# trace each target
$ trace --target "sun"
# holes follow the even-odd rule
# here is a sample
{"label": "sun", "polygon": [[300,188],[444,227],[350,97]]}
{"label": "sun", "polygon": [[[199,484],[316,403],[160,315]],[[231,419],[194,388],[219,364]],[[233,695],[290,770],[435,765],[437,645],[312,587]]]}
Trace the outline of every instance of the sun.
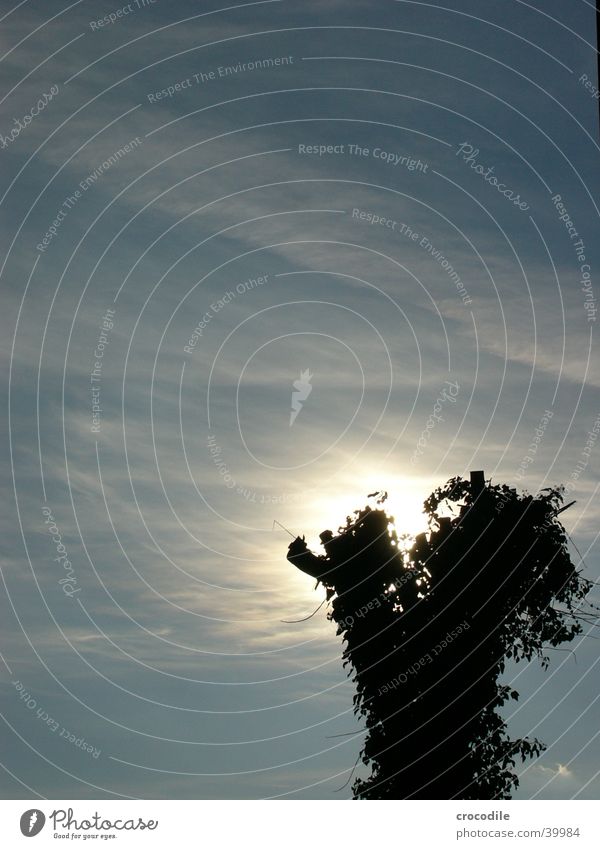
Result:
{"label": "sun", "polygon": [[[431,482],[424,479],[371,473],[349,481],[342,491],[330,491],[321,493],[317,500],[311,502],[310,509],[312,521],[306,523],[321,530],[330,529],[336,534],[338,527],[345,525],[345,518],[368,504],[375,510],[379,506],[394,518],[394,525],[398,537],[405,534],[413,538],[418,534],[427,530],[427,518],[423,511],[423,502],[431,490]],[[388,496],[383,504],[377,505],[377,496],[366,497],[375,492],[381,493],[387,492]],[[314,541],[318,543],[316,535]]]}
{"label": "sun", "polygon": [[403,492],[399,494],[391,492],[389,492],[387,500],[383,506],[390,515],[394,517],[394,527],[399,537],[405,534],[413,538],[418,534],[427,530],[427,520],[422,507],[422,498],[412,498],[407,494]]}
{"label": "sun", "polygon": [[413,538],[418,534],[427,530],[427,517],[423,510],[423,503],[430,490],[420,479],[405,477],[394,477],[381,487],[388,492],[388,497],[383,506],[390,515],[394,517],[394,526],[398,535],[406,534]]}

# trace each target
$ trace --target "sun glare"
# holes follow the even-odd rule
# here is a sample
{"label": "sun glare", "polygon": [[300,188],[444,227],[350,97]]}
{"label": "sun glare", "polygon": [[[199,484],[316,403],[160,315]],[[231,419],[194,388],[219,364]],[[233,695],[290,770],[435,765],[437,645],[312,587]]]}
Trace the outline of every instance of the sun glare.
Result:
{"label": "sun glare", "polygon": [[423,494],[419,487],[406,487],[406,481],[401,480],[396,490],[388,489],[388,498],[385,504],[386,511],[394,517],[394,525],[398,535],[407,534],[414,538],[417,534],[426,530],[427,526],[426,516],[423,512],[423,502],[428,492]]}
{"label": "sun glare", "polygon": [[345,523],[345,518],[366,505],[377,508],[377,496],[366,497],[375,492],[388,492],[387,500],[380,506],[389,514],[394,517],[394,525],[399,538],[403,533],[413,537],[427,529],[426,517],[423,511],[423,502],[432,490],[431,482],[424,479],[370,474],[344,487],[343,493],[330,491],[326,494],[322,493],[316,501],[311,502],[310,509],[314,519],[310,522],[310,526],[318,529],[317,536],[311,541],[318,543],[318,532],[330,528],[335,534],[339,527]]}

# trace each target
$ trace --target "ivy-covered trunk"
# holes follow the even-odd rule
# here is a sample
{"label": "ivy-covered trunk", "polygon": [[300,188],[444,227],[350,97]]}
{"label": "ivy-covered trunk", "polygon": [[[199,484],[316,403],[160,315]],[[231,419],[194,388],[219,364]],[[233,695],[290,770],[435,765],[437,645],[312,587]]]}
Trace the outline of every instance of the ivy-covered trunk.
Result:
{"label": "ivy-covered trunk", "polygon": [[566,534],[557,517],[562,505],[562,490],[548,489],[533,497],[504,486],[485,485],[481,471],[468,481],[455,477],[424,502],[430,530],[417,536],[409,549],[398,535],[395,520],[380,506],[357,511],[335,535],[326,530],[322,535],[325,554],[316,557],[300,537],[291,544],[287,559],[324,584],[331,607],[329,613],[344,641],[343,658],[356,685],[355,711],[365,718],[367,733],[360,757],[371,770],[370,777],[353,781],[355,798],[506,799],[518,782],[514,769],[517,760],[538,755],[544,748],[538,740],[510,739],[499,709],[509,698],[517,699],[519,694],[499,682],[507,659],[548,661],[543,648],[571,641],[581,630],[581,605],[592,584],[577,571],[568,552]]}

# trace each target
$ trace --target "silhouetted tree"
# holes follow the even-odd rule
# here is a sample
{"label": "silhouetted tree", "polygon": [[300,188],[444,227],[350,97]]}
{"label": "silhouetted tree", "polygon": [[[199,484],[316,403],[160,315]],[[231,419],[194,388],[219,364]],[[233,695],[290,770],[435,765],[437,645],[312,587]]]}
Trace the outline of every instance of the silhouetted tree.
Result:
{"label": "silhouetted tree", "polygon": [[485,485],[482,472],[473,472],[470,482],[457,477],[433,492],[424,505],[430,531],[418,535],[409,548],[397,534],[394,519],[381,507],[387,496],[382,494],[376,507],[357,511],[335,535],[329,530],[320,535],[326,554],[316,557],[299,536],[289,547],[288,560],[323,584],[331,604],[330,615],[344,640],[343,663],[350,666],[355,684],[354,711],[365,718],[367,733],[361,755],[363,763],[371,768],[370,778],[353,781],[355,798],[507,799],[519,780],[513,771],[517,760],[537,756],[545,747],[538,740],[510,739],[499,709],[509,699],[518,699],[518,692],[499,682],[507,660],[539,660],[547,667],[546,647],[569,642],[581,631],[586,614],[579,609],[592,584],[581,576],[570,559],[565,531],[557,517],[563,501],[562,488],[544,490],[534,497],[503,485]]}

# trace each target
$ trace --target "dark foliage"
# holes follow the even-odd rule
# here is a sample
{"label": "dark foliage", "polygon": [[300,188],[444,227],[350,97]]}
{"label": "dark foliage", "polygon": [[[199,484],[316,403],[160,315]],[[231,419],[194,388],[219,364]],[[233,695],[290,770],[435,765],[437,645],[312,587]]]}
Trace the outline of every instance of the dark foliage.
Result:
{"label": "dark foliage", "polygon": [[329,613],[344,641],[343,659],[356,685],[355,712],[365,718],[367,734],[360,757],[371,770],[369,779],[356,779],[353,786],[355,798],[506,799],[518,782],[514,769],[517,761],[536,756],[545,748],[538,740],[510,739],[499,710],[508,699],[518,699],[518,692],[498,682],[507,662],[538,659],[547,667],[546,648],[569,642],[582,631],[580,606],[592,585],[575,568],[568,552],[566,534],[557,516],[562,504],[562,490],[553,488],[530,497],[504,485],[484,486],[481,477],[477,484],[456,477],[434,492],[424,504],[430,528],[407,549],[397,534],[394,521],[380,505],[357,511],[335,535],[328,531],[321,535],[326,554],[317,558],[299,537],[291,544],[287,559],[325,585],[332,606]]}

